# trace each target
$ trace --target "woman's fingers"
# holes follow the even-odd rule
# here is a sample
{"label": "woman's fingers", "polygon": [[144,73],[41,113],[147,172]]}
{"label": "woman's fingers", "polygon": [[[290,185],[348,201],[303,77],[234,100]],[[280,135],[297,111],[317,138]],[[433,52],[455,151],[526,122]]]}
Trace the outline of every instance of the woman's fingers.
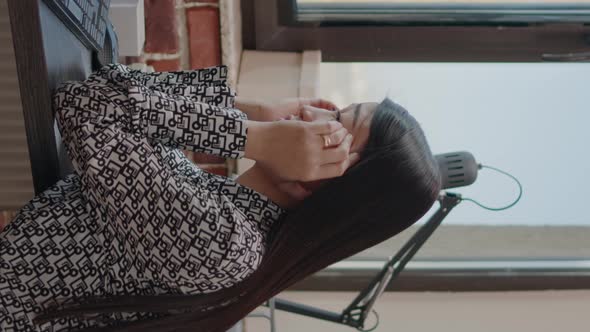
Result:
{"label": "woman's fingers", "polygon": [[303,110],[301,113],[301,120],[306,122],[310,122],[314,121],[313,113],[307,110]]}
{"label": "woman's fingers", "polygon": [[302,122],[303,121],[310,122],[316,121],[314,120],[319,120],[318,115],[319,113],[317,108],[308,105],[304,106],[300,113]]}
{"label": "woman's fingers", "polygon": [[[331,134],[323,135],[321,135],[322,139],[322,143],[324,144],[324,148],[326,148],[338,146],[342,143],[348,134],[348,131],[343,127],[336,131]],[[328,142],[328,145],[326,146],[326,142]]]}
{"label": "woman's fingers", "polygon": [[321,161],[322,165],[336,163],[340,163],[346,160],[349,156],[350,147],[352,143],[353,139],[352,135],[347,134],[340,144],[336,147],[330,148],[324,150],[321,156]]}
{"label": "woman's fingers", "polygon": [[357,153],[352,153],[343,161],[341,162],[322,165],[319,170],[318,176],[322,179],[327,179],[337,177],[343,175],[346,170],[353,165],[360,159],[360,155]]}
{"label": "woman's fingers", "polygon": [[331,134],[339,129],[343,127],[341,123],[336,121],[316,121],[318,122],[313,122],[309,124],[309,127],[313,134],[314,133],[320,135]]}
{"label": "woman's fingers", "polygon": [[322,108],[318,108],[313,106],[305,106],[301,113],[301,119],[308,122],[319,121],[331,121],[331,120],[335,121],[337,117],[337,112],[328,110]]}
{"label": "woman's fingers", "polygon": [[320,98],[321,99],[314,99],[310,100],[309,105],[320,108],[326,109],[332,111],[339,110],[339,109],[335,104],[331,102]]}

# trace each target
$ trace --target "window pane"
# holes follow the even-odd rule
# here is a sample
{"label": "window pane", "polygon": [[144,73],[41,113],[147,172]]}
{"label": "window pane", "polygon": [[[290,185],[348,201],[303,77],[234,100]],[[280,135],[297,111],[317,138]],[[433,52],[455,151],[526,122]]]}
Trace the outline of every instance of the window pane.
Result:
{"label": "window pane", "polygon": [[473,22],[586,22],[590,21],[590,0],[571,1],[549,0],[534,1],[512,0],[477,0],[473,1],[457,0],[422,1],[410,0],[374,0],[370,1],[348,0],[297,0],[297,17],[299,21],[373,22],[392,23],[415,22],[446,22],[450,23]]}
{"label": "window pane", "polygon": [[[351,103],[367,101],[379,101],[388,96],[408,109],[422,125],[434,154],[465,150],[474,154],[478,162],[503,169],[515,175],[524,185],[524,197],[514,208],[499,212],[490,212],[464,200],[448,216],[418,257],[590,257],[590,216],[587,212],[587,202],[590,195],[590,157],[586,151],[590,140],[588,102],[588,89],[590,77],[590,63],[563,64],[533,63],[322,63],[320,94],[343,107]],[[517,195],[516,185],[508,178],[487,170],[480,170],[478,179],[473,185],[450,190],[493,207],[509,204]],[[365,257],[385,257],[391,254],[415,229],[359,256]]]}

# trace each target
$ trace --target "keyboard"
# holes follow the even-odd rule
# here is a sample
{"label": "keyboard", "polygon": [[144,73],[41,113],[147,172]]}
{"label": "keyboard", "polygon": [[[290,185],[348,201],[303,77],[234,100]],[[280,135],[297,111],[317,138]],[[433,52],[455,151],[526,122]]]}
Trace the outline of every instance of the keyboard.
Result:
{"label": "keyboard", "polygon": [[110,0],[43,0],[47,5],[82,42],[86,46],[98,51],[103,48],[108,22],[109,22],[108,15],[110,4]]}

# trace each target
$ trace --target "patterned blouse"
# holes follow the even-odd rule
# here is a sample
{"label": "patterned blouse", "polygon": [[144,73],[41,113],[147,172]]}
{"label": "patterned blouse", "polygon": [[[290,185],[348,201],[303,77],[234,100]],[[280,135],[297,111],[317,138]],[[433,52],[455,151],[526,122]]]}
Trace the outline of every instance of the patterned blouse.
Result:
{"label": "patterned blouse", "polygon": [[108,65],[82,82],[68,82],[59,88],[54,97],[56,118],[75,172],[37,196],[24,207],[0,234],[0,331],[72,331],[89,327],[114,326],[122,322],[169,315],[142,312],[86,315],[87,319],[63,318],[35,326],[31,320],[48,307],[81,302],[88,296],[179,294],[207,293],[232,286],[252,273],[259,265],[271,236],[271,228],[285,212],[267,197],[228,178],[207,173],[189,161],[179,149],[184,149],[231,158],[243,157],[246,140],[246,115],[233,107],[235,94],[226,84],[227,67],[221,66],[192,71],[161,73],[145,73],[120,65]]}

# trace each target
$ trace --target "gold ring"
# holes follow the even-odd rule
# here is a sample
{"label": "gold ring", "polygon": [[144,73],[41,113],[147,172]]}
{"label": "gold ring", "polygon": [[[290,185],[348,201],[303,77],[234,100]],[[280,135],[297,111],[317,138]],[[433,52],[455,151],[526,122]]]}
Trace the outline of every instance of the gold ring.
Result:
{"label": "gold ring", "polygon": [[324,135],[322,136],[324,140],[324,145],[325,147],[329,147],[331,144],[331,140],[329,136],[328,135]]}

